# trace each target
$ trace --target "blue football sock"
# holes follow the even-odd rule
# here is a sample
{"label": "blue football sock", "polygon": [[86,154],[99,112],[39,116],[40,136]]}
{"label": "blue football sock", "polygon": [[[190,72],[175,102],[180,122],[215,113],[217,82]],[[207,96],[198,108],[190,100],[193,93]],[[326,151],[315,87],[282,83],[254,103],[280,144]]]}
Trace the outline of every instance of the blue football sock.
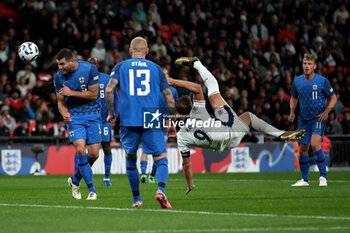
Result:
{"label": "blue football sock", "polygon": [[299,156],[299,161],[300,169],[302,176],[302,177],[304,180],[304,181],[308,182],[308,178],[309,164],[309,156],[308,154],[305,156]]}
{"label": "blue football sock", "polygon": [[88,187],[90,193],[91,192],[96,192],[96,190],[93,186],[93,179],[92,170],[89,164],[88,159],[88,154],[84,154],[86,155],[79,155],[79,170],[84,179],[84,180]]}
{"label": "blue football sock", "polygon": [[136,165],[137,158],[130,158],[126,157],[126,171],[129,181],[130,186],[133,194],[133,200],[134,204],[136,201],[142,201],[142,198],[139,191],[139,174]]}
{"label": "blue football sock", "polygon": [[322,149],[319,150],[313,153],[316,155],[317,161],[316,160],[318,168],[320,173],[320,176],[324,176],[322,177],[327,178],[327,173],[326,168],[325,157],[324,153]]}
{"label": "blue football sock", "polygon": [[91,168],[92,166],[96,160],[96,158],[92,158],[89,156],[87,157],[89,164]]}
{"label": "blue football sock", "polygon": [[157,165],[156,167],[155,163],[153,163],[152,170],[150,175],[154,177],[156,173],[157,169]]}
{"label": "blue football sock", "polygon": [[75,157],[74,159],[75,165],[74,170],[75,168],[75,172],[73,176],[72,177],[73,184],[79,186],[80,182],[81,178],[82,180],[82,175],[80,174],[79,167],[79,155],[75,153]]}
{"label": "blue football sock", "polygon": [[165,187],[167,182],[168,176],[168,160],[167,158],[163,158],[161,159],[156,161],[157,170],[156,171],[156,177],[158,184],[158,189],[165,193]]}
{"label": "blue football sock", "polygon": [[141,174],[146,174],[147,166],[148,162],[146,161],[141,161],[140,164],[141,170]]}
{"label": "blue football sock", "polygon": [[105,155],[104,158],[105,170],[105,174],[104,178],[109,178],[110,174],[111,165],[112,161],[112,155]]}

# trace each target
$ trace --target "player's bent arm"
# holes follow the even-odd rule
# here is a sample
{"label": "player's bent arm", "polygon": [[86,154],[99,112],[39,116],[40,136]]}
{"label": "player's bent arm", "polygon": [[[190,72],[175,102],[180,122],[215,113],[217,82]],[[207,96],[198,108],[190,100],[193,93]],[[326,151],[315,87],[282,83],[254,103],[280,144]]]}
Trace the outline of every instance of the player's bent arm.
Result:
{"label": "player's bent arm", "polygon": [[88,86],[88,89],[85,91],[79,92],[81,91],[74,91],[68,88],[67,86],[63,85],[63,87],[59,92],[59,94],[66,96],[72,96],[85,99],[94,100],[98,98],[98,83],[93,85]]}
{"label": "player's bent arm", "polygon": [[194,94],[193,99],[196,100],[204,100],[204,97],[201,85],[200,85],[196,83],[182,80],[178,80],[170,78],[168,80],[169,85],[173,86],[174,87],[180,87],[185,88],[185,89],[190,91]]}
{"label": "player's bent arm", "polygon": [[64,97],[64,96],[57,93],[56,94],[57,98],[57,102],[58,108],[59,111],[62,116],[62,117],[66,114],[68,113],[68,109],[65,102]]}
{"label": "player's bent arm", "polygon": [[98,98],[98,83],[93,85],[88,86],[88,90],[83,92],[79,92],[78,91],[79,95],[78,97],[91,100],[94,100]]}
{"label": "player's bent arm", "polygon": [[58,94],[57,92],[57,101],[58,109],[63,118],[64,122],[66,123],[70,123],[72,120],[64,99],[64,95]]}
{"label": "player's bent arm", "polygon": [[319,119],[319,121],[321,121],[322,122],[327,120],[328,118],[329,113],[335,105],[337,101],[337,98],[335,94],[331,96],[328,104],[326,109],[320,114],[318,115]]}
{"label": "player's bent arm", "polygon": [[329,101],[328,105],[326,109],[328,112],[328,113],[332,110],[335,105],[337,101],[337,98],[335,94],[333,95],[332,95]]}
{"label": "player's bent arm", "polygon": [[169,114],[169,116],[175,116],[175,103],[174,98],[171,92],[170,88],[165,88],[162,92],[165,97],[167,105],[167,109]]}

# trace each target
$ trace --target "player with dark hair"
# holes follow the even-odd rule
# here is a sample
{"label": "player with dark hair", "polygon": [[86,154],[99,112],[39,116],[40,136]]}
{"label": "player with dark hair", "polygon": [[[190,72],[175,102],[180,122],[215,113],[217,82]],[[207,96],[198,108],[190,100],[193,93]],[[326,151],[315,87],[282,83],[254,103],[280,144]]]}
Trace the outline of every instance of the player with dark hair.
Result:
{"label": "player with dark hair", "polygon": [[122,146],[126,153],[126,162],[127,174],[133,195],[133,207],[143,207],[142,198],[139,189],[139,176],[136,164],[137,157],[136,153],[139,146],[140,139],[142,136],[142,144],[144,152],[148,154],[152,154],[157,167],[156,177],[158,185],[158,189],[155,198],[160,204],[162,208],[172,208],[165,195],[165,188],[168,177],[168,163],[166,149],[166,145],[162,130],[147,129],[144,125],[144,115],[146,109],[158,109],[153,115],[154,119],[159,117],[159,96],[161,91],[164,95],[167,103],[169,115],[174,115],[175,109],[174,100],[170,90],[164,73],[159,66],[145,58],[149,50],[146,39],[140,37],[136,37],[131,41],[129,52],[132,58],[117,64],[113,69],[111,73],[111,78],[106,90],[109,115],[106,121],[114,121],[116,117],[114,113],[113,96],[113,89],[119,82],[120,88],[120,133]]}
{"label": "player with dark hair", "polygon": [[[298,129],[302,128],[306,130],[306,135],[298,141],[300,154],[299,158],[300,170],[302,175],[302,179],[291,185],[294,187],[303,186],[309,186],[308,180],[309,160],[308,151],[309,153],[310,144],[315,156],[317,157],[317,164],[320,173],[319,182],[319,186],[327,186],[327,175],[324,152],[321,147],[321,142],[325,131],[325,127],[328,116],[329,113],[336,103],[337,99],[331,86],[328,80],[324,77],[315,73],[316,65],[316,59],[314,55],[305,52],[303,59],[303,70],[304,74],[297,77],[293,80],[291,91],[290,108],[289,121],[293,123],[295,116],[294,112],[299,99],[300,108],[298,124]],[[327,106],[326,103],[327,99],[329,100]]]}
{"label": "player with dark hair", "polygon": [[[76,61],[73,56],[73,52],[68,49],[61,49],[56,56],[56,60],[59,70],[54,79],[54,83],[56,91],[58,108],[67,126],[69,139],[73,144],[76,150],[75,159],[75,173],[73,177],[68,178],[68,183],[72,188],[72,196],[76,199],[81,199],[80,186],[80,180],[83,178],[89,189],[87,200],[97,200],[96,190],[93,185],[93,176],[91,168],[94,161],[98,158],[101,139],[101,125],[100,108],[98,96],[98,87],[99,75],[95,66],[87,62]],[[86,154],[86,144],[88,152]]]}
{"label": "player with dark hair", "polygon": [[[108,112],[108,108],[105,94],[105,90],[109,82],[110,76],[104,73],[99,72],[99,93],[101,112],[101,117],[102,141],[101,143],[104,154],[105,175],[104,176],[104,186],[111,187],[112,185],[110,181],[110,173],[112,161],[112,155],[110,143],[111,142],[112,134],[111,125],[107,123]],[[116,89],[114,89],[114,103],[115,115],[118,116],[119,112],[119,98]],[[88,62],[94,65],[98,68],[98,62],[96,58],[89,57]]]}
{"label": "player with dark hair", "polygon": [[232,108],[228,105],[219,92],[219,87],[216,79],[202,64],[197,57],[183,57],[176,60],[174,64],[181,65],[186,65],[192,67],[198,71],[204,83],[208,90],[208,95],[210,103],[215,113],[215,117],[209,115],[205,106],[205,100],[201,86],[195,83],[181,80],[177,80],[169,78],[168,81],[169,85],[176,87],[183,87],[193,93],[193,105],[191,100],[188,96],[184,96],[178,99],[176,103],[176,116],[179,126],[177,134],[178,147],[181,153],[183,160],[183,167],[188,187],[186,194],[188,194],[194,187],[192,175],[192,167],[190,157],[190,147],[193,146],[204,148],[209,148],[215,151],[220,152],[226,149],[230,149],[238,145],[242,139],[249,131],[251,127],[256,130],[261,131],[268,135],[280,138],[283,141],[289,141],[299,139],[305,134],[305,130],[289,131],[279,130],[260,119],[251,112],[246,112],[238,117]]}

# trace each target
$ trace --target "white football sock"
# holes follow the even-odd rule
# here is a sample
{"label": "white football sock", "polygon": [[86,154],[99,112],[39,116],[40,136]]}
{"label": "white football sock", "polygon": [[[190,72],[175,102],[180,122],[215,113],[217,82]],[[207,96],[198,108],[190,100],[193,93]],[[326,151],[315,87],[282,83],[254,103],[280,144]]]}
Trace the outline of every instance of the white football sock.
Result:
{"label": "white football sock", "polygon": [[268,135],[276,137],[278,137],[287,131],[281,130],[280,130],[262,120],[252,113],[250,111],[249,114],[251,121],[251,125],[253,129],[263,132]]}
{"label": "white football sock", "polygon": [[209,72],[205,66],[204,67],[200,61],[195,61],[193,66],[199,73],[204,83],[208,90],[208,96],[210,96],[217,93],[220,93],[218,83],[214,76]]}

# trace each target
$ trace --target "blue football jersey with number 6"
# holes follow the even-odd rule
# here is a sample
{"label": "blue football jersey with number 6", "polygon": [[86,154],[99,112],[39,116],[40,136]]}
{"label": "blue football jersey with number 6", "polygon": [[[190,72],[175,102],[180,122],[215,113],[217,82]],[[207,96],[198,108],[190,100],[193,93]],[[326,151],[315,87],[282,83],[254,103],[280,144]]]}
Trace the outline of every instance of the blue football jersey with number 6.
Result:
{"label": "blue football jersey with number 6", "polygon": [[[99,79],[99,75],[96,67],[86,62],[79,62],[78,69],[74,72],[67,75],[63,75],[61,71],[58,71],[54,79],[54,83],[57,94],[62,87],[63,89],[63,84],[69,88],[74,91],[83,92],[88,90],[88,86],[98,84]],[[65,101],[69,112],[72,116],[76,116],[85,115],[83,116],[91,115],[100,114],[100,109],[99,98],[92,100],[75,97],[65,97]]]}
{"label": "blue football jersey with number 6", "polygon": [[148,60],[139,58],[132,58],[117,64],[113,69],[110,76],[118,81],[120,88],[120,126],[143,127],[143,111],[148,108],[159,108],[159,96],[163,90],[169,87],[165,75],[160,66]]}
{"label": "blue football jersey with number 6", "polygon": [[[110,79],[110,77],[108,74],[102,73],[98,73],[100,74],[99,81],[99,94],[101,109],[101,117],[102,123],[107,123],[106,118],[107,120],[108,114],[108,108],[105,94],[107,93],[105,91],[107,86]],[[119,112],[119,97],[117,92],[115,88],[114,89],[113,91],[114,95],[114,101],[115,115],[118,116]]]}
{"label": "blue football jersey with number 6", "polygon": [[320,75],[316,74],[311,80],[306,80],[303,75],[297,76],[293,81],[291,89],[291,95],[295,97],[299,97],[300,111],[299,116],[299,120],[305,121],[310,120],[315,118],[326,109],[326,99],[335,94],[328,80],[324,77]]}

